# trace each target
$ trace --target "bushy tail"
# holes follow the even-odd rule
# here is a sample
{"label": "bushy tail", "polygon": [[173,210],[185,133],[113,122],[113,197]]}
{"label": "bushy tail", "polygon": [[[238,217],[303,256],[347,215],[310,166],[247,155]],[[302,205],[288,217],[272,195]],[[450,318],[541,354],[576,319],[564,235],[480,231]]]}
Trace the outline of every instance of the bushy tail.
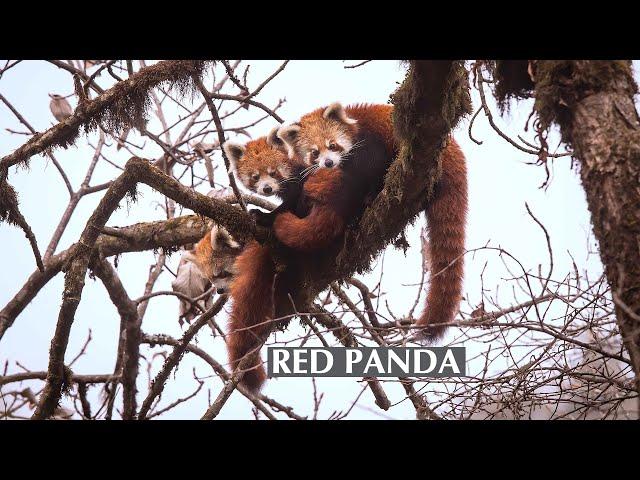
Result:
{"label": "bushy tail", "polygon": [[266,375],[260,354],[263,334],[267,336],[273,325],[269,321],[274,315],[273,297],[272,293],[275,271],[275,267],[268,248],[254,241],[247,245],[244,251],[237,257],[235,266],[237,273],[230,285],[230,293],[233,303],[230,315],[230,333],[226,340],[231,364],[234,369],[247,354],[251,359],[250,364],[246,367],[244,375],[240,383],[254,392],[258,392],[266,379]]}
{"label": "bushy tail", "polygon": [[441,338],[457,313],[462,294],[462,286],[464,270],[465,233],[467,206],[467,173],[464,155],[454,140],[450,139],[449,144],[442,153],[442,175],[426,211],[430,257],[430,283],[425,310],[415,325],[425,327],[420,333],[429,343]]}

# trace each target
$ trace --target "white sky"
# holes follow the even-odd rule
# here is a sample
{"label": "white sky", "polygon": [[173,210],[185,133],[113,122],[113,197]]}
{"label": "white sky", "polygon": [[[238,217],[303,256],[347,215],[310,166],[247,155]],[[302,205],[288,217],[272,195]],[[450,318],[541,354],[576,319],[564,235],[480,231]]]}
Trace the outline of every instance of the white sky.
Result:
{"label": "white sky", "polygon": [[[586,254],[590,239],[589,215],[578,177],[566,157],[553,162],[551,184],[546,191],[538,188],[545,178],[544,168],[525,164],[536,159],[516,150],[493,132],[482,113],[475,122],[473,134],[485,143],[477,145],[468,138],[468,117],[454,133],[467,158],[469,173],[469,207],[467,249],[476,248],[488,243],[505,248],[531,269],[546,268],[548,257],[544,235],[526,214],[525,201],[550,232],[553,245],[556,277],[561,277],[571,269],[570,251],[579,266],[597,274],[602,269],[596,256]],[[404,77],[404,68],[398,61],[375,61],[356,69],[343,69],[350,61],[291,61],[284,71],[258,95],[260,102],[273,106],[280,97],[287,100],[278,113],[288,122],[307,112],[332,101],[384,103]],[[9,372],[21,371],[14,364],[15,359],[32,370],[46,370],[49,348],[61,301],[63,275],[56,276],[18,318],[0,342],[0,363],[11,360]],[[72,331],[66,359],[74,358],[91,327],[93,338],[89,351],[74,367],[75,373],[110,373],[114,366],[119,318],[101,283],[88,278]],[[54,165],[39,156],[31,158],[29,170],[11,170],[9,181],[18,191],[22,211],[36,235],[43,253],[69,198]],[[39,132],[48,128],[55,122],[49,110],[49,92],[67,95],[73,90],[70,75],[44,62],[25,61],[0,78],[0,90]],[[405,315],[415,300],[416,286],[420,279],[419,231],[424,222],[422,217],[406,234],[411,247],[407,254],[388,248],[384,262],[383,290],[394,312]],[[2,223],[0,227],[0,257],[4,272],[0,277],[0,305],[4,306],[35,268],[32,252],[21,231]],[[475,308],[480,298],[480,274],[485,266],[484,286],[493,290],[507,273],[495,253],[481,253],[466,259],[465,293]],[[301,415],[313,413],[311,379],[271,379],[262,392],[292,406]],[[146,333],[166,333],[178,338],[183,334],[177,322],[178,300],[172,297],[161,297],[151,302],[142,327]],[[325,392],[319,418],[326,418],[334,409],[346,409],[362,387],[352,379],[317,379],[319,390]],[[154,263],[152,252],[122,255],[117,269],[132,299],[141,296],[150,265]],[[118,210],[107,225],[118,226],[164,218],[164,212],[154,203],[162,198],[144,186],[138,203]],[[192,367],[202,376],[211,374],[209,366],[188,354],[165,387],[162,406],[193,391]],[[55,152],[75,187],[79,186],[94,151],[81,136],[74,147]],[[57,250],[65,249],[76,239],[100,198],[100,194],[82,199]],[[4,105],[0,105],[0,157],[10,153],[28,137],[10,134],[4,129],[25,130]],[[511,135],[520,134],[531,109],[530,100],[513,106],[511,114],[501,119],[494,105],[496,123]],[[253,418],[249,402],[236,391],[218,418]],[[199,418],[207,407],[206,393],[174,410],[164,418]],[[282,61],[245,61],[251,65],[248,85],[256,85],[279,66]],[[380,418],[368,389],[348,418]],[[197,343],[223,362],[226,357],[222,341],[211,341],[210,330],[202,330]],[[384,414],[393,418],[414,418],[414,409],[405,400]],[[93,185],[112,179],[117,171],[102,161],[94,174]],[[251,130],[253,138],[267,133],[276,123],[271,118]],[[171,274],[163,272],[154,289],[170,291]],[[404,397],[397,384],[386,387],[393,404]],[[162,151],[147,139],[146,156],[156,159]],[[380,276],[379,261],[365,280],[372,287]],[[286,334],[278,333],[278,341],[301,332],[295,320]],[[209,378],[207,385],[214,399],[222,384]],[[124,162],[130,155],[123,150],[116,155],[112,147],[108,157]],[[500,294],[503,308],[514,301],[510,291]],[[168,262],[173,272],[180,255],[174,254]],[[243,115],[252,121],[257,113],[251,109]],[[475,109],[479,103],[476,90],[471,90]],[[550,135],[549,146],[557,146],[557,135]],[[151,121],[149,129],[158,133],[160,126]],[[152,377],[162,364],[156,358]],[[225,127],[242,124],[239,117]],[[463,303],[462,310],[469,313],[473,309]],[[89,139],[95,145],[97,136],[94,132]],[[199,190],[204,194],[209,189],[204,184]],[[523,136],[533,142],[531,131]],[[484,351],[486,344],[472,347]],[[143,382],[147,373],[141,370]]]}

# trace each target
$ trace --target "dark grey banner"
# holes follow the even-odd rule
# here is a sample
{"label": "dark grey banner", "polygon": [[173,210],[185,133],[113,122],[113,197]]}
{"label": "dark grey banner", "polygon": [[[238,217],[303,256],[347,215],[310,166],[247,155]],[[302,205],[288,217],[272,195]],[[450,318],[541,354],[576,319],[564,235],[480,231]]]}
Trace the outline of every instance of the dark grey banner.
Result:
{"label": "dark grey banner", "polygon": [[267,351],[268,375],[272,377],[429,377],[433,378],[448,377],[460,377],[466,375],[466,352],[464,347],[412,347],[408,348],[398,347],[371,347],[351,348],[333,347],[329,348],[317,347],[302,348],[290,347],[269,347]]}

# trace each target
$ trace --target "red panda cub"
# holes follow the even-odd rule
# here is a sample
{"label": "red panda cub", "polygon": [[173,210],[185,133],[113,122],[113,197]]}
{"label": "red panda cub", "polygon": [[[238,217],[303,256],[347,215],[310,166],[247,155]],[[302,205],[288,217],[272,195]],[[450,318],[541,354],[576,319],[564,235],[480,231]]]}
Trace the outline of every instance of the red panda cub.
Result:
{"label": "red panda cub", "polygon": [[[176,277],[172,283],[172,290],[184,294],[191,298],[198,298],[212,286],[216,287],[218,294],[225,293],[231,278],[235,272],[234,263],[237,256],[241,251],[241,247],[222,226],[215,225],[192,249],[183,253],[177,270]],[[180,317],[189,322],[196,316],[196,312],[191,303],[180,299]],[[210,296],[197,302],[198,306],[204,309],[208,308],[213,304]]]}
{"label": "red panda cub", "polygon": [[[290,273],[282,275],[275,281],[275,267],[269,248],[253,240],[237,258],[234,266],[235,274],[229,286],[229,292],[232,300],[227,345],[231,367],[235,368],[245,356],[251,357],[251,362],[240,382],[252,391],[258,391],[266,378],[260,355],[260,337],[272,328],[270,321],[281,310],[280,305],[286,303]],[[269,214],[256,209],[250,211],[258,224],[270,227],[279,212],[294,211],[301,216],[305,214],[304,207],[299,201],[302,178],[306,166],[295,158],[289,158],[282,140],[277,137],[275,127],[268,136],[251,141],[244,145],[227,141],[223,146],[235,175],[245,188],[264,196],[276,195],[282,199],[281,205]],[[274,293],[274,302],[269,301]]]}
{"label": "red panda cub", "polygon": [[231,164],[231,169],[237,178],[245,188],[260,195],[266,196],[277,195],[283,202],[272,212],[266,213],[256,209],[250,210],[257,223],[263,226],[270,226],[278,213],[289,210],[295,210],[301,189],[301,178],[306,166],[295,157],[289,158],[286,153],[284,143],[277,135],[278,127],[274,127],[266,137],[262,137],[244,144],[232,142],[224,142],[223,148]]}
{"label": "red panda cub", "polygon": [[288,212],[278,216],[274,224],[274,233],[281,242],[294,249],[308,252],[325,248],[343,233],[346,226],[356,221],[364,210],[366,202],[376,196],[383,186],[384,176],[396,153],[390,114],[390,105],[357,105],[344,108],[338,102],[327,107],[318,109],[302,117],[299,122],[282,128],[278,132],[278,136],[286,145],[290,158],[300,158],[312,172],[304,184],[302,195],[310,213],[305,217]]}
{"label": "red panda cub", "polygon": [[[391,117],[393,109],[392,105],[355,105],[344,108],[337,102],[325,108],[320,108],[302,117],[298,123],[280,128],[277,135],[285,142],[290,158],[299,158],[316,171],[304,184],[303,192],[310,209],[310,214],[302,218],[290,212],[279,214],[273,225],[276,237],[291,248],[308,252],[325,247],[343,234],[346,226],[361,214],[367,200],[375,197],[382,187],[385,173],[397,153]],[[430,247],[431,277],[426,309],[415,324],[421,328],[421,334],[429,341],[434,341],[441,337],[456,314],[462,294],[463,262],[467,205],[467,181],[465,157],[454,139],[450,137],[441,155],[442,174],[426,210]]]}

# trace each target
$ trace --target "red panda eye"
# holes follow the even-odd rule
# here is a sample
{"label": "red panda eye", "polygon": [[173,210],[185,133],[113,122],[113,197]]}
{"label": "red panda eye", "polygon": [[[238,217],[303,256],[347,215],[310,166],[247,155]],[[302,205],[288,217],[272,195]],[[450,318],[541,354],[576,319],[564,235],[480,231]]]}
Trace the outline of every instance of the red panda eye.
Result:
{"label": "red panda eye", "polygon": [[319,151],[315,149],[311,151],[311,157],[314,159],[318,158],[319,154]]}
{"label": "red panda eye", "polygon": [[252,176],[252,180],[257,181],[259,180],[260,176],[259,174],[253,174]]}
{"label": "red panda eye", "polygon": [[332,143],[329,145],[329,149],[332,151],[336,151],[338,148],[337,144],[336,143]]}

